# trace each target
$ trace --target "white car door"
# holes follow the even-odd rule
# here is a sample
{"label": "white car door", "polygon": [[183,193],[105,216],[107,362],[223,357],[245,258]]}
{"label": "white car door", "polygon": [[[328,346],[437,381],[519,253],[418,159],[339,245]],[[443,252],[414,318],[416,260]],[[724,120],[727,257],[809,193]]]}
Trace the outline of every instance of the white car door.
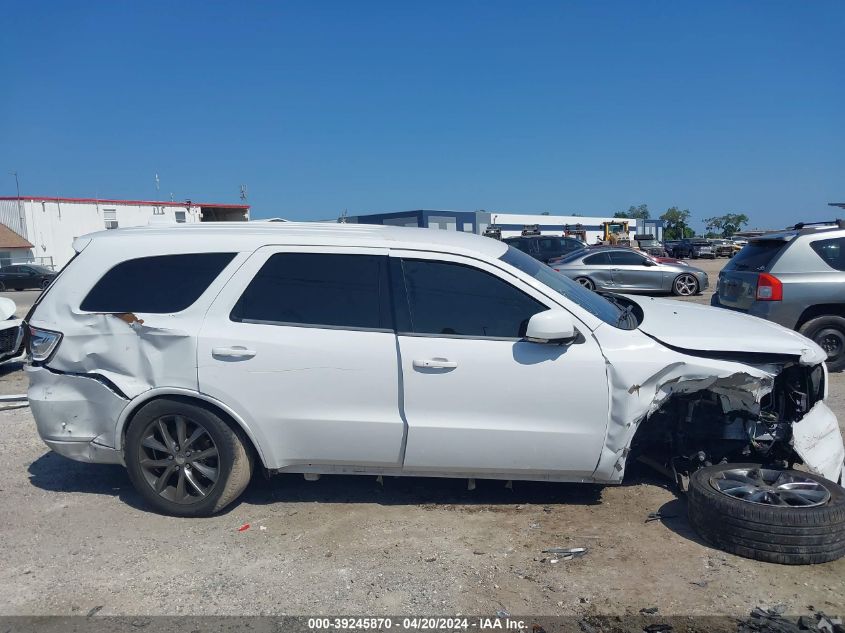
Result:
{"label": "white car door", "polygon": [[409,472],[439,471],[476,473],[508,473],[525,477],[551,474],[559,478],[583,479],[594,473],[604,441],[608,415],[608,386],[604,359],[589,329],[579,324],[580,336],[569,345],[537,344],[521,340],[529,318],[535,313],[560,306],[506,271],[487,263],[457,256],[391,251],[391,265],[408,435],[403,466]]}
{"label": "white car door", "polygon": [[200,391],[221,401],[246,419],[271,469],[304,464],[347,464],[400,467],[404,424],[399,411],[398,362],[395,335],[390,317],[386,250],[369,248],[267,247],[260,249],[239,269],[210,307],[200,333],[198,348],[198,378]]}

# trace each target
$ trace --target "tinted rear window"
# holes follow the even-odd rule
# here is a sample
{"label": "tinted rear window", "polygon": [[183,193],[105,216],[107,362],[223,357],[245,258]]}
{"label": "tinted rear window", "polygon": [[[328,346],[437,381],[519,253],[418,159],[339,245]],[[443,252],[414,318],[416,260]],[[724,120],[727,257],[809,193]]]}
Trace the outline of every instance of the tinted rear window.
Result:
{"label": "tinted rear window", "polygon": [[386,277],[387,256],[301,253],[279,253],[271,256],[250,283],[230,314],[233,321],[267,324],[319,326],[358,329],[384,329],[391,328]]}
{"label": "tinted rear window", "polygon": [[141,312],[152,313],[171,313],[181,311],[192,305],[234,257],[235,253],[199,253],[145,257],[124,261],[111,269],[101,278],[84,299],[80,307],[82,311],[114,313]]}
{"label": "tinted rear window", "polygon": [[739,251],[729,262],[725,269],[762,271],[766,269],[781,250],[789,243],[781,240],[758,240],[750,242]]}

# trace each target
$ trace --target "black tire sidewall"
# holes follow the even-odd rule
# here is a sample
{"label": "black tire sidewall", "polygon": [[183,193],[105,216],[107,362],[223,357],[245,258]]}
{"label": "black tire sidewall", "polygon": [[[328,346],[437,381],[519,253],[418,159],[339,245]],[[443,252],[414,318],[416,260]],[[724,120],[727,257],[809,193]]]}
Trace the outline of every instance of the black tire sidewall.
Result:
{"label": "black tire sidewall", "polygon": [[[803,324],[799,330],[800,333],[815,342],[815,335],[821,330],[826,328],[839,330],[845,339],[845,318],[835,315],[823,315],[812,319]],[[845,351],[834,361],[828,360],[826,363],[829,371],[840,371],[845,369]]]}
{"label": "black tire sidewall", "polygon": [[[209,516],[216,511],[218,502],[226,487],[226,483],[232,472],[235,456],[233,442],[240,442],[239,438],[221,418],[206,408],[178,400],[160,399],[143,406],[135,415],[126,434],[124,449],[124,459],[129,476],[137,492],[158,512],[167,515],[189,517]],[[163,498],[154,491],[144,477],[139,462],[139,448],[143,433],[151,421],[167,415],[182,415],[202,424],[208,432],[218,449],[218,479],[212,492],[200,501],[189,505],[175,503]]]}

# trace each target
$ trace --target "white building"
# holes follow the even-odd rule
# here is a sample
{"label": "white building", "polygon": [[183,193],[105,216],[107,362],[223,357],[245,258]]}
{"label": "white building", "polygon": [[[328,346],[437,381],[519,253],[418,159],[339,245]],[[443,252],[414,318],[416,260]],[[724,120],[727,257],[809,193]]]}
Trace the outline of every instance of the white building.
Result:
{"label": "white building", "polygon": [[[611,223],[613,232],[621,239],[632,239],[637,229],[635,220],[608,216],[592,217],[565,215],[523,214],[479,211],[427,210],[415,210],[344,217],[343,221],[354,223],[378,224],[442,229],[483,234],[491,226],[496,226],[501,232],[502,237],[519,236],[526,226],[537,226],[541,234],[556,235],[566,234],[576,236],[589,243],[604,238],[605,223]],[[627,222],[627,231],[621,230]]]}
{"label": "white building", "polygon": [[[67,198],[22,196],[18,197],[0,197],[0,223],[23,240],[0,239],[0,265],[29,262],[41,264],[59,270],[73,257],[72,243],[76,237],[101,230],[147,225],[151,223],[186,223],[216,221],[245,221],[249,219],[249,205],[239,204],[199,203],[190,201],[180,202]],[[14,237],[0,230],[0,236]],[[28,241],[30,248],[24,248]]]}

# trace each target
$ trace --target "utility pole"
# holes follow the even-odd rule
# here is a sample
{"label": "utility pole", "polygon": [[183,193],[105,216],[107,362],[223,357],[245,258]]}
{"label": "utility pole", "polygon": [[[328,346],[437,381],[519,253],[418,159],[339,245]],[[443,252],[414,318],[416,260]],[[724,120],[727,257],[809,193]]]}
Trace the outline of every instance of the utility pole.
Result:
{"label": "utility pole", "polygon": [[20,230],[25,233],[25,221],[24,214],[22,208],[22,204],[20,192],[19,179],[17,170],[8,173],[14,176],[16,184],[17,203],[19,214]]}

